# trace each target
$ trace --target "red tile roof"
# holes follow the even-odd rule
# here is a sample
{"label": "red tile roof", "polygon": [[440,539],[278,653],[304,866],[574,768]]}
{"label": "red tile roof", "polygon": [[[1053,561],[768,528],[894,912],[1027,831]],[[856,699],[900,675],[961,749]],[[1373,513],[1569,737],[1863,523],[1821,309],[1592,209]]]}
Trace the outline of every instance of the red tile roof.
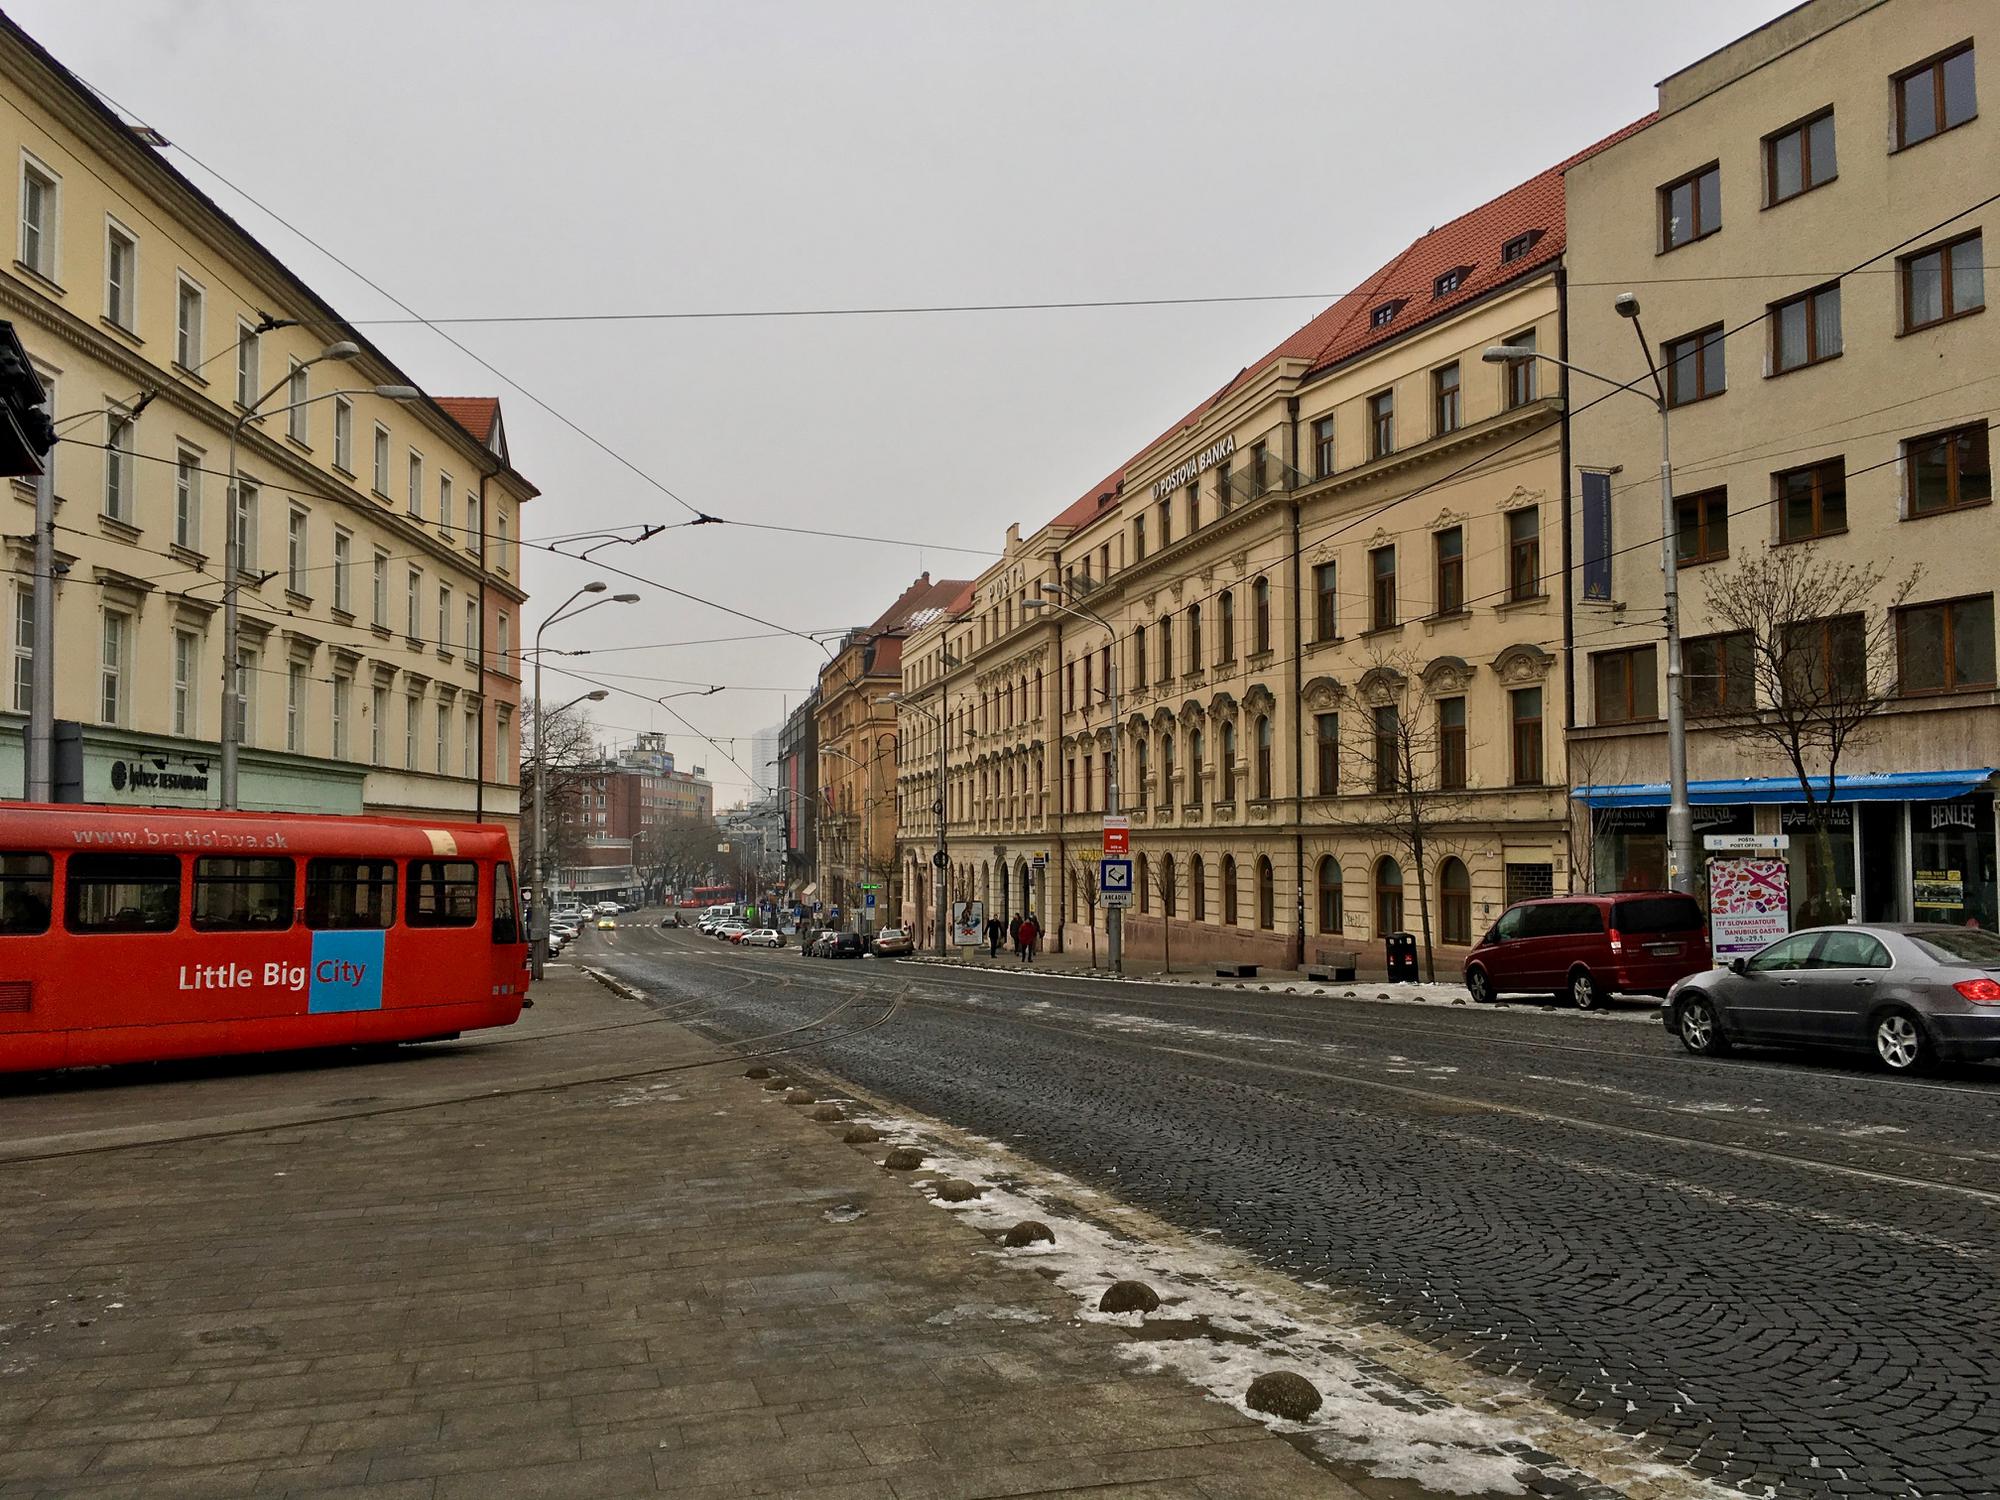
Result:
{"label": "red tile roof", "polygon": [[493,397],[470,397],[441,396],[434,398],[438,406],[482,445],[490,443],[494,424],[499,415],[499,400]]}
{"label": "red tile roof", "polygon": [[961,593],[969,595],[972,586],[970,580],[944,580],[933,582],[927,571],[910,585],[898,598],[864,633],[876,637],[892,633],[903,634],[930,623],[949,607]]}

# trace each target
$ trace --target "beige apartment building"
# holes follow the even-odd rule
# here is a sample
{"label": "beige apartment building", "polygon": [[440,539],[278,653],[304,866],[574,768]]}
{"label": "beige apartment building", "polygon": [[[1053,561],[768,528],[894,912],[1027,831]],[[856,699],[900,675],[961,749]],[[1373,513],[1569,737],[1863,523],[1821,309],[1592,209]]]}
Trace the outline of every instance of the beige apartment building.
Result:
{"label": "beige apartment building", "polygon": [[[15,253],[0,270],[0,317],[11,321],[46,388],[61,439],[52,455],[57,565],[52,639],[35,639],[34,481],[7,484],[5,624],[10,686],[0,717],[0,786],[19,794],[33,657],[55,652],[57,720],[81,725],[84,799],[128,805],[215,806],[224,672],[224,542],[233,530],[241,545],[239,667],[246,712],[239,797],[245,808],[426,815],[517,823],[518,628],[525,602],[517,550],[522,508],[537,491],[511,467],[499,404],[490,398],[386,399],[376,388],[409,386],[407,377],[172,165],[164,143],[125,124],[13,23],[0,17],[0,86],[12,106],[0,127],[0,152],[16,177]],[[236,494],[228,482],[231,432],[259,400],[259,414],[241,424]],[[359,345],[354,357],[314,362],[339,340]]]}
{"label": "beige apartment building", "polygon": [[[954,900],[975,896],[1002,917],[1030,907],[1068,950],[1091,942],[1093,867],[1107,811],[1129,817],[1138,889],[1123,926],[1133,958],[1289,964],[1348,949],[1377,964],[1386,932],[1427,932],[1442,973],[1508,900],[1570,888],[1570,817],[1562,752],[1565,717],[1563,402],[1560,376],[1529,356],[1559,348],[1565,234],[1560,166],[1418,240],[1028,538],[1010,530],[1003,558],[975,580],[961,612],[913,635],[905,651],[900,845],[909,882],[932,856],[938,732],[945,731],[946,831]],[[1482,361],[1482,350],[1509,342],[1522,356],[1502,366]]]}
{"label": "beige apartment building", "polygon": [[[1739,730],[1778,703],[1764,643],[1794,651],[1806,694],[1865,676],[1889,700],[1842,757],[1832,805],[1832,890],[1813,892],[1793,837],[1793,912],[1996,924],[1994,779],[2000,755],[1993,590],[2000,550],[1993,524],[1989,431],[2000,396],[2000,326],[1985,314],[1985,273],[2000,134],[1992,109],[2000,11],[1982,0],[1812,0],[1662,82],[1656,120],[1568,171],[1571,357],[1619,381],[1648,381],[1639,342],[1612,302],[1627,287],[1641,298],[1643,332],[1667,373],[1689,729],[1689,777],[1698,833],[1800,833],[1804,795],[1778,747],[1746,743]],[[1658,416],[1648,403],[1622,395],[1586,406],[1579,386],[1572,459],[1608,491],[1606,542],[1587,545],[1578,516],[1579,725],[1571,739],[1572,768],[1595,825],[1591,878],[1600,889],[1660,885],[1666,876]],[[1846,566],[1877,570],[1879,585],[1829,618],[1772,620],[1768,632],[1742,628],[1745,581],[1761,566],[1812,579]]]}

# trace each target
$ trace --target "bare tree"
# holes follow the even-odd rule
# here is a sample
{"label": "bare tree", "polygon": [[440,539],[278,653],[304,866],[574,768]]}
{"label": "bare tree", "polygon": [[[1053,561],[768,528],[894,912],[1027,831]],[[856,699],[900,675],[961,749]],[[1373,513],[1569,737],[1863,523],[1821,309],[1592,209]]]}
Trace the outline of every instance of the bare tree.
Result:
{"label": "bare tree", "polygon": [[[1569,890],[1573,893],[1588,893],[1593,890],[1597,872],[1594,809],[1579,798],[1565,798],[1567,860],[1569,871]],[[1571,738],[1566,751],[1569,779],[1573,787],[1596,786],[1609,760],[1604,742]]]}
{"label": "bare tree", "polygon": [[716,869],[717,846],[721,839],[713,822],[691,818],[679,818],[653,823],[642,830],[638,840],[638,853],[655,885],[661,890],[686,891],[710,878]]}
{"label": "bare tree", "polygon": [[1921,574],[1915,566],[1897,581],[1878,563],[1836,562],[1821,555],[1814,543],[1751,552],[1705,580],[1711,621],[1726,635],[1722,658],[1706,673],[1688,677],[1689,712],[1714,713],[1713,731],[1729,739],[1775,748],[1789,765],[1802,791],[1807,829],[1807,899],[1799,909],[1803,925],[1844,920],[1848,910],[1836,882],[1830,829],[1837,770],[1844,754],[1869,728],[1897,692],[1899,669],[1895,610],[1908,600]]}
{"label": "bare tree", "polygon": [[1168,853],[1149,862],[1147,879],[1154,893],[1158,896],[1161,912],[1162,946],[1162,969],[1169,973],[1171,968],[1169,943],[1170,920],[1178,894],[1178,862]]}
{"label": "bare tree", "polygon": [[1097,968],[1097,937],[1095,918],[1098,902],[1098,855],[1094,852],[1080,852],[1072,855],[1074,875],[1085,904],[1091,944],[1091,968]]}
{"label": "bare tree", "polygon": [[[1359,765],[1367,781],[1364,795],[1341,798],[1336,813],[1344,827],[1396,850],[1399,864],[1414,875],[1425,978],[1435,983],[1434,925],[1431,901],[1432,871],[1461,844],[1458,831],[1474,807],[1467,783],[1470,751],[1462,698],[1454,691],[1464,683],[1449,665],[1432,664],[1427,683],[1410,657],[1379,658],[1360,679],[1342,726],[1350,763]],[[1446,725],[1440,698],[1458,703],[1457,720]]]}
{"label": "bare tree", "polygon": [[545,822],[551,860],[550,875],[564,866],[580,864],[587,835],[581,816],[582,786],[599,762],[594,729],[586,715],[574,707],[538,715],[532,704],[524,707],[521,720],[521,804],[523,869],[533,871],[542,852],[534,848],[535,802],[546,794]]}

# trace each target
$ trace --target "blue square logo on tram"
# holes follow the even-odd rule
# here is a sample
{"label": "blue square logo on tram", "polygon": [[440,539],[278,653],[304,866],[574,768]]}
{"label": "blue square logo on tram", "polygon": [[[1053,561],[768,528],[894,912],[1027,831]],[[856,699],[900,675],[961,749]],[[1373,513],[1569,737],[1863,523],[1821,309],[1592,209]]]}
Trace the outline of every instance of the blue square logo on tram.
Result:
{"label": "blue square logo on tram", "polygon": [[314,933],[309,981],[309,1013],[317,1014],[377,1010],[382,1009],[385,935],[381,930],[359,931],[323,931]]}

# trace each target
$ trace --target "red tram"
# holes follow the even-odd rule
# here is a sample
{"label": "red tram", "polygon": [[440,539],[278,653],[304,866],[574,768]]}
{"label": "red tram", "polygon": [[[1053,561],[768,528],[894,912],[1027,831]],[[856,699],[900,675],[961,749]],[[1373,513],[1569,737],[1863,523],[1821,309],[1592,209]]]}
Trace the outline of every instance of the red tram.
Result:
{"label": "red tram", "polygon": [[0,1072],[301,1048],[440,1039],[517,1020],[529,985],[528,948],[507,836],[497,827],[377,818],[12,804],[0,807]]}

